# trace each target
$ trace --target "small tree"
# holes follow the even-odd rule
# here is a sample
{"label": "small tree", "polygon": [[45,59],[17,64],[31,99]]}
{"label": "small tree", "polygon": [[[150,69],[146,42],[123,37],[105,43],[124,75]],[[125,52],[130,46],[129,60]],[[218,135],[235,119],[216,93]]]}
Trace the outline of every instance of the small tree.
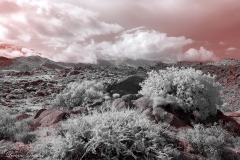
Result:
{"label": "small tree", "polygon": [[173,99],[180,107],[182,107],[185,112],[193,112],[193,111],[198,113],[198,117],[202,120],[206,119],[209,115],[215,115],[217,111],[217,105],[220,105],[222,103],[220,99],[220,93],[219,93],[221,85],[217,82],[215,82],[215,76],[211,76],[210,74],[203,74],[203,72],[199,70],[196,70],[192,68],[176,68],[172,67],[165,70],[159,70],[159,72],[153,71],[148,73],[149,77],[144,81],[140,84],[142,88],[139,94],[152,98],[158,97],[169,98]]}

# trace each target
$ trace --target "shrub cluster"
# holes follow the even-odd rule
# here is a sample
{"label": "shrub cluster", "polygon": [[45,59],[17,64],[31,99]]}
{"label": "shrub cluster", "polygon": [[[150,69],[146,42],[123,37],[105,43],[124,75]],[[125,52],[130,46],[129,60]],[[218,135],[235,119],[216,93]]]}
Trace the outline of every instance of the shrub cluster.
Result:
{"label": "shrub cluster", "polygon": [[182,129],[177,135],[178,137],[183,139],[189,143],[194,149],[197,154],[201,153],[204,156],[210,159],[222,159],[221,157],[225,155],[221,155],[223,147],[227,146],[229,142],[230,143],[233,144],[236,139],[232,138],[234,137],[228,133],[220,126],[215,125],[207,127],[205,127],[201,124],[197,124],[191,129]]}
{"label": "shrub cluster", "polygon": [[89,101],[103,97],[103,92],[104,86],[102,81],[99,82],[94,80],[92,81],[83,81],[82,83],[74,82],[68,84],[66,88],[61,92],[63,93],[58,94],[55,101],[55,106],[59,106],[66,109],[71,109],[74,107],[81,105],[85,102]]}
{"label": "shrub cluster", "polygon": [[30,132],[30,128],[28,124],[28,121],[30,121],[30,118],[22,120],[23,121],[18,121],[16,120],[16,116],[12,116],[7,114],[2,114],[0,117],[0,140],[3,139],[9,139],[13,141],[20,141],[26,143],[31,142],[33,137],[34,136],[29,133]]}
{"label": "shrub cluster", "polygon": [[142,159],[170,159],[171,156],[178,155],[176,149],[172,148],[164,134],[163,127],[153,123],[145,117],[134,111],[127,110],[119,112],[112,111],[85,116],[80,116],[73,118],[61,123],[61,125],[57,132],[53,132],[51,138],[44,142],[40,137],[36,143],[33,152],[34,158],[39,159],[78,159],[82,158],[87,159],[92,159],[97,156],[102,159]]}
{"label": "shrub cluster", "polygon": [[202,73],[202,71],[191,68],[176,68],[172,67],[165,70],[153,71],[148,73],[149,77],[144,81],[140,84],[142,88],[140,94],[147,96],[151,98],[160,97],[167,98],[175,101],[178,105],[182,107],[185,112],[190,112],[195,111],[199,112],[197,114],[202,121],[211,115],[215,115],[217,110],[217,105],[220,105],[222,103],[220,99],[220,94],[219,92],[221,87],[219,83],[215,82],[215,76],[207,75]]}

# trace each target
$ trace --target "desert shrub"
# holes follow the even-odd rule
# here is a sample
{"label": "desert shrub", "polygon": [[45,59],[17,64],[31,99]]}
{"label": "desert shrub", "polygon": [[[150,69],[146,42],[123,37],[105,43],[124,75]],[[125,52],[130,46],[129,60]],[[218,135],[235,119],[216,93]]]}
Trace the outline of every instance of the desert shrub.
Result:
{"label": "desert shrub", "polygon": [[220,105],[222,103],[220,99],[220,84],[215,81],[215,76],[207,75],[202,73],[202,71],[191,68],[176,68],[172,67],[165,70],[153,71],[148,73],[149,77],[144,81],[140,84],[143,89],[139,93],[151,98],[160,97],[167,98],[173,100],[181,107],[182,107],[185,112],[189,112],[196,111],[198,116],[202,120],[206,119],[210,115],[215,115],[217,110],[217,105]]}
{"label": "desert shrub", "polygon": [[0,118],[0,140],[3,139],[9,139],[13,141],[20,141],[26,143],[30,142],[32,139],[30,138],[33,138],[33,135],[29,134],[30,130],[28,123],[29,122],[31,118],[25,119],[21,121],[17,121],[16,118],[16,116],[14,116],[7,114],[2,114]]}
{"label": "desert shrub", "polygon": [[16,121],[15,117],[11,116],[8,114],[2,114],[0,118],[0,139],[10,139],[8,138],[13,137],[14,131],[13,126],[14,126]]}
{"label": "desert shrub", "polygon": [[29,117],[29,118],[21,120],[22,121],[17,121],[14,126],[14,132],[13,137],[15,141],[20,141],[25,143],[29,143],[33,141],[35,138],[35,134],[34,134],[30,132],[30,128],[28,124],[31,119],[32,121],[32,117]]}
{"label": "desert shrub", "polygon": [[177,135],[177,137],[184,139],[186,141],[194,148],[195,152],[200,153],[206,157],[212,159],[221,159],[221,149],[229,143],[233,143],[232,139],[233,141],[232,135],[231,135],[220,126],[214,125],[206,127],[205,128],[202,124],[198,124],[193,127],[195,128],[187,129],[182,129]]}
{"label": "desert shrub", "polygon": [[103,83],[102,81],[98,82],[94,80],[92,81],[85,81],[81,83],[75,82],[69,83],[66,88],[61,92],[63,93],[58,94],[55,101],[55,106],[59,106],[66,109],[70,109],[77,106],[81,105],[85,102],[89,101],[103,97],[103,87],[104,89]]}
{"label": "desert shrub", "polygon": [[57,132],[52,132],[52,134],[48,140],[43,142],[41,137],[34,145],[35,147],[33,150],[33,158],[40,159],[92,159],[97,156],[100,159],[123,159],[127,158],[132,159],[170,159],[171,156],[178,155],[177,151],[171,146],[165,137],[163,126],[155,124],[150,121],[144,116],[130,110],[120,111],[121,112],[112,111],[85,116],[80,116],[73,118],[61,123],[60,127]]}

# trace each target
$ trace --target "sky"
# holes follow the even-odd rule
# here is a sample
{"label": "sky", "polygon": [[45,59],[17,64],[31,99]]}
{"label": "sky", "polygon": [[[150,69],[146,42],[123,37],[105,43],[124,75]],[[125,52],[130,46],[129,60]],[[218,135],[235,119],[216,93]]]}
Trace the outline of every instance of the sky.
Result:
{"label": "sky", "polygon": [[24,0],[0,0],[0,56],[11,58],[22,56],[31,56],[38,55],[56,61],[67,62],[96,63],[98,59],[111,60],[131,58],[135,60],[139,59],[165,61],[163,60],[176,61],[217,61],[224,58],[231,58],[240,59],[240,0],[130,0]]}

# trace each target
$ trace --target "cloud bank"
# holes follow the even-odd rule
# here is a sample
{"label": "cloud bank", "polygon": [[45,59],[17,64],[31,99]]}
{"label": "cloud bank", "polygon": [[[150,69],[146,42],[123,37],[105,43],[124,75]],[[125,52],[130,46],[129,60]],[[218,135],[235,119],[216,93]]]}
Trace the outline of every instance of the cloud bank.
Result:
{"label": "cloud bank", "polygon": [[[188,1],[165,0],[161,1],[155,0],[150,0],[147,4],[143,1],[125,0],[115,0],[117,1],[104,0],[96,4],[96,0],[43,0],[39,1],[31,0],[6,0],[0,2],[0,42],[24,47],[24,49],[13,51],[1,49],[0,56],[14,57],[24,55],[24,56],[41,54],[41,56],[57,61],[92,63],[96,63],[98,59],[122,59],[127,58],[136,59],[159,60],[179,60],[203,61],[218,60],[222,53],[214,47],[214,43],[225,52],[230,46],[235,48],[236,41],[230,42],[228,37],[234,33],[236,29],[238,16],[235,16],[227,20],[225,14],[230,12],[229,7],[233,16],[237,11],[240,6],[236,5],[236,0],[225,1],[221,0],[216,4],[205,0],[199,2],[187,0]],[[231,30],[226,34],[220,34],[225,30]],[[188,49],[182,49],[188,45]]]}

